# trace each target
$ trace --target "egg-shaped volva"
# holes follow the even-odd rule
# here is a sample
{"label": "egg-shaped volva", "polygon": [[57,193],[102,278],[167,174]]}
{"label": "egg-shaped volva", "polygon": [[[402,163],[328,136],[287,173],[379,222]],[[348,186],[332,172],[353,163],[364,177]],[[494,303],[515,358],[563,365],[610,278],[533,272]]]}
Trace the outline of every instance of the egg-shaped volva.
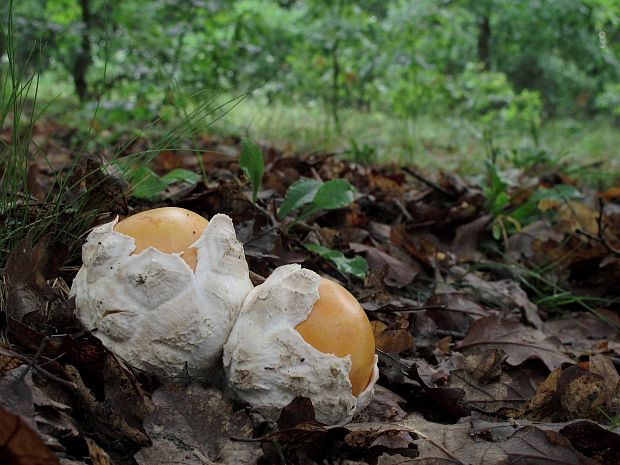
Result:
{"label": "egg-shaped volva", "polygon": [[[185,225],[183,218],[187,211],[166,212],[156,209],[154,219],[142,221],[131,220],[134,224],[127,228],[114,221],[95,228],[89,235],[82,251],[83,264],[72,284],[72,293],[75,297],[78,315],[88,330],[95,330],[95,335],[112,351],[134,367],[163,377],[192,376],[198,379],[208,378],[221,363],[221,352],[245,297],[253,287],[249,279],[249,272],[242,245],[237,239],[231,219],[227,215],[217,214],[206,224],[191,215],[185,216],[191,220]],[[182,239],[177,245],[177,251],[162,251],[154,246],[163,248],[155,230],[159,227],[165,240],[165,234],[176,234]],[[135,226],[141,223],[152,229],[143,233]],[[186,259],[195,253],[195,264]],[[143,247],[150,239],[154,245]],[[157,225],[159,219],[165,223]]]}
{"label": "egg-shaped volva", "polygon": [[[367,334],[363,321],[357,314],[357,309],[345,309],[344,313],[352,311],[354,318],[340,316],[333,329],[322,331],[328,340],[326,344],[314,336],[321,334],[320,323],[304,329],[303,324],[318,307],[317,317],[321,318],[320,313],[333,313],[329,308],[321,310],[319,300],[323,300],[326,308],[341,298],[337,295],[332,299],[329,294],[333,286],[314,272],[295,265],[286,265],[276,269],[267,279],[248,294],[224,350],[224,366],[229,384],[236,395],[254,407],[269,419],[276,420],[286,406],[298,396],[309,398],[312,402],[317,421],[327,424],[342,424],[351,420],[356,412],[369,403],[378,375],[377,358],[374,354],[374,341],[371,330]],[[336,354],[344,344],[329,340],[335,334],[348,335],[361,341],[361,347],[345,349],[349,355]],[[356,327],[342,331],[335,327],[347,319]],[[361,368],[352,376],[352,356],[356,358]],[[360,383],[354,395],[352,381]],[[348,294],[345,289],[345,305],[350,305]]]}

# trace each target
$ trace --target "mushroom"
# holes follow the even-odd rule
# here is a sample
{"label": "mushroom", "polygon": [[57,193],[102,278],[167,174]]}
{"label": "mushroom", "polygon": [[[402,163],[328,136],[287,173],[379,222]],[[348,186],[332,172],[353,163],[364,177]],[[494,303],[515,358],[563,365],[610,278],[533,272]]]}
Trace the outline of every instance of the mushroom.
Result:
{"label": "mushroom", "polygon": [[342,424],[351,420],[354,414],[369,403],[378,375],[377,361],[372,330],[364,311],[352,295],[337,283],[322,278],[314,272],[295,265],[286,265],[276,269],[267,279],[248,294],[224,349],[224,366],[230,386],[239,398],[249,403],[269,419],[276,420],[285,406],[298,396],[309,398],[314,406],[316,420],[326,424]]}
{"label": "mushroom", "polygon": [[221,363],[221,352],[245,297],[252,288],[242,245],[236,238],[232,221],[227,215],[217,214],[209,221],[188,210],[172,207],[151,210],[129,217],[121,222],[113,221],[95,228],[89,235],[82,251],[83,264],[72,285],[79,317],[87,328],[94,330],[105,346],[136,368],[161,376],[175,377],[189,374],[198,379],[205,379],[213,375]]}

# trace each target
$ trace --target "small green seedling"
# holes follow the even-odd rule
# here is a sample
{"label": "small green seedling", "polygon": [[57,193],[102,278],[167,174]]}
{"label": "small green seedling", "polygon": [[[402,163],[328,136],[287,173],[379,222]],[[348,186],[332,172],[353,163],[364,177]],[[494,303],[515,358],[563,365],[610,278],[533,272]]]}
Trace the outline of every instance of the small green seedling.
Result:
{"label": "small green seedling", "polygon": [[160,195],[170,185],[177,182],[181,182],[193,185],[198,183],[202,179],[200,175],[187,169],[177,168],[162,176],[160,176],[148,167],[144,166],[134,167],[118,162],[113,162],[114,166],[131,186],[131,195],[136,198],[145,199],[152,199]]}
{"label": "small green seedling", "polygon": [[283,202],[278,212],[279,218],[283,218],[294,210],[301,209],[299,213],[296,217],[295,222],[303,221],[312,215],[324,210],[336,209],[345,207],[349,205],[354,201],[356,189],[347,181],[343,179],[336,179],[325,182],[313,179],[300,179],[291,185],[286,194]]}
{"label": "small green seedling", "polygon": [[352,275],[360,279],[364,279],[368,271],[368,264],[365,259],[359,256],[348,258],[342,254],[342,252],[328,248],[318,244],[311,244],[304,244],[305,248],[310,251],[318,254],[323,258],[331,262],[335,266],[338,271],[344,275]]}
{"label": "small green seedling", "polygon": [[252,201],[255,205],[257,198],[258,192],[260,188],[264,171],[264,159],[260,146],[246,138],[242,140],[241,147],[241,151],[239,161],[241,167],[245,174],[250,180],[252,187]]}

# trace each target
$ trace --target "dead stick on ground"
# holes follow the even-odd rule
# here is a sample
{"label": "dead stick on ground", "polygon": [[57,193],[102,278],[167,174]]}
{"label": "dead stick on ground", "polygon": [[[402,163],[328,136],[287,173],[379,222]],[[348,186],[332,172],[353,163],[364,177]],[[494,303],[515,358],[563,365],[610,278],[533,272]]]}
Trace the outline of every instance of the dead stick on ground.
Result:
{"label": "dead stick on ground", "polygon": [[428,186],[436,190],[446,196],[452,199],[458,198],[459,194],[449,191],[440,186],[434,182],[424,177],[408,167],[404,167],[401,169],[419,181]]}
{"label": "dead stick on ground", "polygon": [[604,210],[605,204],[603,199],[599,198],[599,210],[597,218],[597,230],[598,228],[597,236],[594,236],[586,232],[579,229],[576,230],[576,233],[596,242],[597,242],[604,246],[608,252],[615,256],[620,257],[620,250],[616,248],[609,244],[605,238],[605,233],[606,225],[604,221]]}

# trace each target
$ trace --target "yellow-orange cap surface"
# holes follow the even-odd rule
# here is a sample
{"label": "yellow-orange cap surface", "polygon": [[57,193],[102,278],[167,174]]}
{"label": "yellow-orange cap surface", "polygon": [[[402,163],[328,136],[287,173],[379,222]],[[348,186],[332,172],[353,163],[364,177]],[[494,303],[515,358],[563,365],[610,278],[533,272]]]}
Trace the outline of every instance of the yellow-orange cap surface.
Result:
{"label": "yellow-orange cap surface", "polygon": [[135,255],[151,246],[165,253],[182,253],[181,257],[194,271],[197,263],[196,249],[190,246],[198,239],[209,223],[206,219],[192,211],[176,207],[163,207],[142,212],[128,217],[118,223],[114,229],[118,232],[134,238],[136,244]]}
{"label": "yellow-orange cap surface", "polygon": [[353,395],[357,397],[366,387],[371,379],[374,363],[375,343],[372,329],[369,321],[364,311],[353,295],[338,283],[322,278],[319,284],[319,298],[315,303],[307,319],[296,326],[296,330],[300,333],[304,340],[321,352],[333,354],[340,357],[351,355],[352,366],[349,378],[351,382]]}

